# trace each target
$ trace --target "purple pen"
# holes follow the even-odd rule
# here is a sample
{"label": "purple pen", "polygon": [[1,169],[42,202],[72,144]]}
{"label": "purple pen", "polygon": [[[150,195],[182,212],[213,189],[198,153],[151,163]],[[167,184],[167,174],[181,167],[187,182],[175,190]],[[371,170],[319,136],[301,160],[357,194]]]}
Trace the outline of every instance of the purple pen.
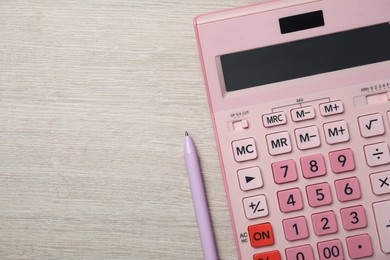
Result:
{"label": "purple pen", "polygon": [[212,227],[210,216],[209,214],[207,201],[201,172],[198,155],[195,146],[187,132],[186,131],[184,142],[184,155],[192,196],[199,232],[204,258],[206,260],[217,260],[218,258],[215,240]]}

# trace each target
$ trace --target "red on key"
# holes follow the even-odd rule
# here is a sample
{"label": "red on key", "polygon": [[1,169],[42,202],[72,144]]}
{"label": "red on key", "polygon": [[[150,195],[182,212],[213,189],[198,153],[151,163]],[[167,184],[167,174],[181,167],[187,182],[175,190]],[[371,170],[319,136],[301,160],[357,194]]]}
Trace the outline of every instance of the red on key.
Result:
{"label": "red on key", "polygon": [[253,225],[248,227],[248,229],[250,240],[251,245],[255,248],[256,248],[274,244],[274,238],[271,224],[269,223],[262,223],[264,224]]}
{"label": "red on key", "polygon": [[276,251],[271,251],[254,255],[253,258],[255,260],[281,260],[281,256],[279,252],[280,251],[274,250]]}

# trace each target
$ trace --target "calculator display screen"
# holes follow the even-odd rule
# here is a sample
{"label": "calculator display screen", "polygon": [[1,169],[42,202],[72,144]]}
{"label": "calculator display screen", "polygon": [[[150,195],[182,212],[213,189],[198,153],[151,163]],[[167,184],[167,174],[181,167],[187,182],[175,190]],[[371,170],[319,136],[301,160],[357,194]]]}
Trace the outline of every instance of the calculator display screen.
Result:
{"label": "calculator display screen", "polygon": [[362,28],[291,42],[223,55],[220,58],[226,90],[227,92],[239,90],[292,79],[370,64],[390,60],[390,23],[385,23]]}

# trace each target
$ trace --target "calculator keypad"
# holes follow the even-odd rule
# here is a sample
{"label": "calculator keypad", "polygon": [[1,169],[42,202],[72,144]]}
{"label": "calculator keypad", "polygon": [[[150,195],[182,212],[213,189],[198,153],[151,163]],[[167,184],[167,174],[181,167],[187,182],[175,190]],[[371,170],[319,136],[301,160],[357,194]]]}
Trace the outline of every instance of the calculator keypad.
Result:
{"label": "calculator keypad", "polygon": [[315,259],[314,256],[312,247],[309,245],[302,245],[304,246],[300,246],[288,248],[286,250],[286,254],[287,260],[306,259]]}
{"label": "calculator keypad", "polygon": [[[232,146],[235,160],[240,163],[266,157],[272,158],[268,171],[264,165],[243,168],[237,171],[239,186],[243,192],[256,192],[254,196],[246,196],[242,201],[246,218],[252,221],[256,219],[258,224],[247,226],[250,245],[255,248],[272,246],[278,238],[296,244],[283,250],[287,260],[306,259],[335,260],[348,258],[357,259],[369,257],[375,253],[372,241],[372,234],[367,233],[367,228],[370,224],[368,217],[370,210],[369,205],[362,205],[361,199],[364,195],[361,188],[361,175],[366,174],[370,181],[372,195],[378,196],[390,193],[390,170],[375,171],[369,173],[358,171],[359,163],[363,162],[369,169],[390,164],[390,155],[388,143],[380,139],[386,132],[386,123],[390,124],[390,111],[386,112],[385,121],[381,113],[369,113],[356,117],[355,126],[349,118],[341,119],[340,115],[345,112],[344,104],[339,100],[319,104],[317,110],[324,122],[320,124],[312,123],[317,120],[315,106],[310,105],[292,109],[288,112],[277,112],[266,114],[261,117],[262,125],[267,130],[264,140],[268,153],[267,155],[257,154],[255,138],[249,138],[233,141]],[[390,247],[383,241],[390,241],[390,199],[373,204],[382,251],[390,254]],[[267,205],[267,194],[260,194],[272,174],[272,180],[277,187],[274,194],[278,203],[276,211],[274,205]],[[282,260],[281,251],[275,250],[265,251],[253,254],[253,259]],[[354,136],[355,130],[367,143],[362,143],[360,151],[349,147],[348,143]],[[287,215],[278,223],[267,223],[273,213],[278,211]],[[311,245],[304,241],[310,239],[311,233],[318,238],[318,243]],[[280,233],[274,235],[273,225],[281,225],[283,239]],[[316,148],[328,147],[327,153],[317,153]],[[342,238],[336,236],[341,232],[354,232]],[[334,203],[342,206],[333,208]],[[298,157],[292,151],[301,153]],[[308,216],[306,207],[310,208]],[[304,186],[299,181],[305,181]]]}
{"label": "calculator keypad", "polygon": [[313,225],[314,232],[317,236],[321,236],[329,234],[335,233],[338,231],[338,227],[335,213],[332,211],[325,211],[327,212],[322,212],[314,214],[311,216]]}
{"label": "calculator keypad", "polygon": [[289,241],[293,241],[307,238],[309,235],[307,223],[306,218],[303,216],[302,216],[294,218],[286,219],[283,221],[283,227],[286,239]]}
{"label": "calculator keypad", "polygon": [[318,177],[325,175],[327,171],[326,168],[324,158],[322,154],[314,154],[316,155],[305,156],[300,159],[302,171],[303,176],[308,179]]}
{"label": "calculator keypad", "polygon": [[362,116],[358,118],[359,126],[361,135],[366,138],[381,135],[385,133],[385,128],[383,120],[381,115],[377,113],[377,114],[368,115]]}
{"label": "calculator keypad", "polygon": [[343,260],[344,258],[344,253],[342,245],[340,240],[338,239],[334,239],[336,240],[331,240],[317,243],[317,247],[318,251],[320,260],[330,260],[328,259],[337,260]]}
{"label": "calculator keypad", "polygon": [[279,203],[280,211],[284,212],[285,213],[289,212],[296,211],[303,209],[303,203],[302,196],[301,192],[299,188],[293,188],[295,189],[284,190],[277,193]]}

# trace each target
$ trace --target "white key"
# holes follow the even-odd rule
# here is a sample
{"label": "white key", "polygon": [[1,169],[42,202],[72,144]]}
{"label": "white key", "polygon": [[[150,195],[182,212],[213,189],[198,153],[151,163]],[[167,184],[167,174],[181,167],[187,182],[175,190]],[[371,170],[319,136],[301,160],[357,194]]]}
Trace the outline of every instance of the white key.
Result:
{"label": "white key", "polygon": [[269,153],[272,155],[275,155],[287,153],[291,152],[292,148],[290,139],[289,134],[288,132],[278,132],[280,133],[270,134],[266,136]]}
{"label": "white key", "polygon": [[368,165],[373,167],[374,166],[384,165],[390,163],[390,152],[387,143],[382,142],[384,143],[380,143],[369,145],[364,146],[365,155],[367,164]]}
{"label": "white key", "polygon": [[370,175],[372,189],[374,194],[379,195],[390,193],[390,171],[386,171],[384,172],[374,173]]}
{"label": "white key", "polygon": [[383,120],[381,115],[379,114],[371,114],[373,115],[368,115],[359,117],[358,119],[360,131],[362,136],[368,138],[366,137],[371,137],[381,135],[385,133],[385,129]]}
{"label": "white key", "polygon": [[249,219],[253,219],[267,216],[268,214],[268,208],[266,199],[264,195],[259,195],[257,196],[244,198],[243,201],[244,208],[246,217]]}
{"label": "white key", "polygon": [[304,107],[296,109],[291,110],[291,116],[293,121],[296,122],[307,120],[315,118],[315,111],[313,107],[311,106],[306,106],[308,107]]}
{"label": "white key", "polygon": [[378,233],[382,250],[385,253],[390,253],[390,242],[389,244],[390,238],[390,200],[379,202],[373,204],[373,207],[376,220],[377,228]]}
{"label": "white key", "polygon": [[320,104],[319,108],[320,110],[320,114],[323,116],[328,116],[343,113],[344,111],[343,103],[340,101],[331,101],[333,102],[329,102]]}

